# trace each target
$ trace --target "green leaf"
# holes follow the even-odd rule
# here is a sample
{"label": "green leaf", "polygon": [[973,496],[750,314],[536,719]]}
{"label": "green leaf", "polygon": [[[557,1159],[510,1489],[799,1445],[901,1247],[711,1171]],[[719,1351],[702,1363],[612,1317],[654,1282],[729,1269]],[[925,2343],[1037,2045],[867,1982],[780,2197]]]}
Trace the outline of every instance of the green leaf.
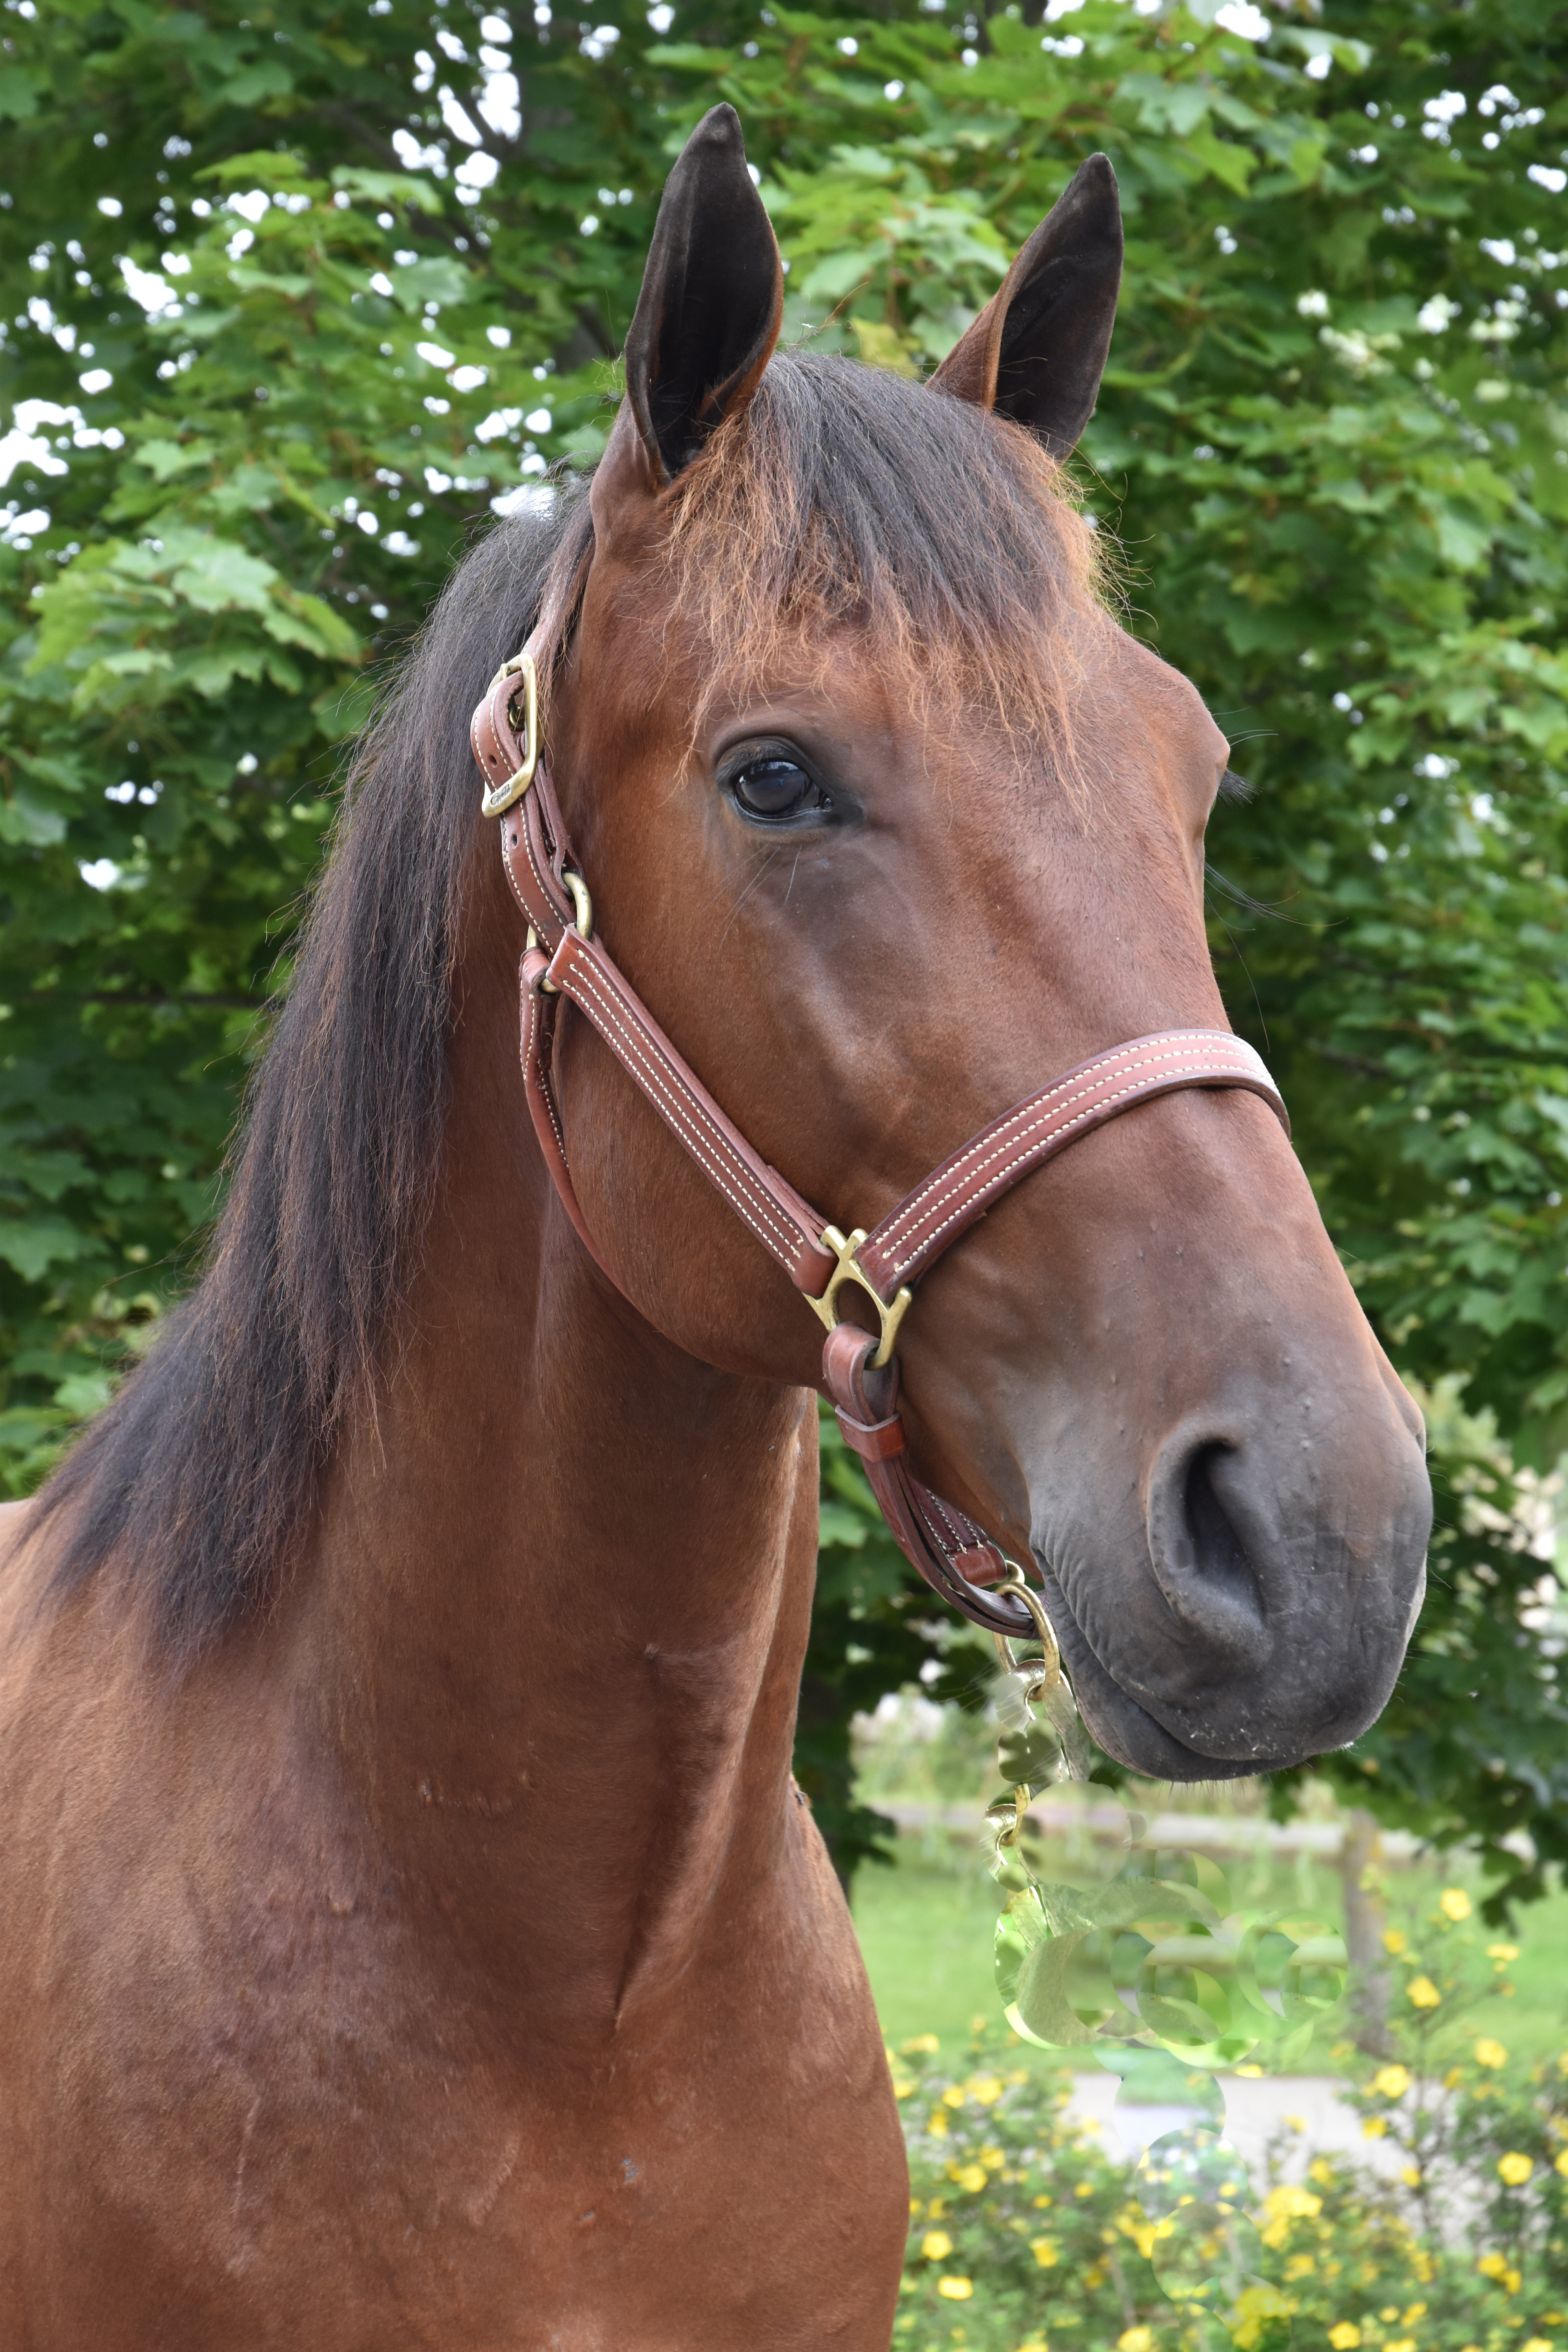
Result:
{"label": "green leaf", "polygon": [[77,1225],[59,1217],[14,1216],[0,1211],[0,1258],[26,1282],[38,1281],[51,1266],[69,1263],[86,1254],[91,1243]]}
{"label": "green leaf", "polygon": [[1226,184],[1243,196],[1247,194],[1248,183],[1257,167],[1257,158],[1247,149],[1229,142],[1222,141],[1204,125],[1187,134],[1185,142],[1186,152],[1194,157]]}
{"label": "green leaf", "polygon": [[33,117],[38,110],[39,87],[28,74],[15,67],[4,66],[0,68],[0,119],[21,122]]}

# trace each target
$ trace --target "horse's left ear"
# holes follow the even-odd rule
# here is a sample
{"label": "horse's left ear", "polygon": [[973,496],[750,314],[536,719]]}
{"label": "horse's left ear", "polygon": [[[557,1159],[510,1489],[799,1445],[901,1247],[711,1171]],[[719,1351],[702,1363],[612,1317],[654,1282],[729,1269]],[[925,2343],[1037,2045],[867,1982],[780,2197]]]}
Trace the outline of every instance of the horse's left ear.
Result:
{"label": "horse's left ear", "polygon": [[696,456],[713,429],[753,392],[776,343],[782,320],[783,271],[776,239],[747,168],[740,121],[731,105],[713,107],[691,133],[666,184],[634,319],[626,341],[626,396],[658,488],[672,480]]}
{"label": "horse's left ear", "polygon": [[931,382],[948,393],[1005,414],[1036,433],[1058,459],[1070,453],[1093,412],[1110,341],[1122,266],[1123,238],[1116,177],[1107,156],[1099,152],[1086,160],[1051,211],[1017,255],[1003,285],[938,369]]}

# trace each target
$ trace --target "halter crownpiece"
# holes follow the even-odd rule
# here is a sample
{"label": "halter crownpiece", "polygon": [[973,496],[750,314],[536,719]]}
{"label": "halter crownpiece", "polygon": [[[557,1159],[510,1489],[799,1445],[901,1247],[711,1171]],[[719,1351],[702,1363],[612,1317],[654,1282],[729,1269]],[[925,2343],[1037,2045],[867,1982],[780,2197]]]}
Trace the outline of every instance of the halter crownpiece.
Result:
{"label": "halter crownpiece", "polygon": [[[926,1177],[873,1229],[843,1234],[752,1150],[673,1045],[593,933],[592,899],[571,848],[539,734],[535,635],[497,674],[473,715],[469,740],[485,784],[483,814],[500,817],[504,872],[529,928],[521,965],[521,1060],[527,1102],[546,1165],[566,1213],[592,1258],[613,1282],[575,1196],[552,1074],[559,1002],[569,999],[589,1020],[695,1162],[789,1276],[826,1328],[822,1376],[846,1441],[858,1454],[895,1540],[931,1586],[971,1620],[1004,1635],[1028,1635],[1034,1612],[1010,1585],[1021,1573],[972,1519],[919,1482],[909,1466],[893,1346],[920,1277],[1000,1197],[1071,1143],[1136,1105],[1181,1089],[1240,1088],[1261,1096],[1289,1132],[1284,1103],[1259,1055],[1233,1033],[1184,1028],[1129,1041],[1094,1056],[1005,1112]],[[876,1333],[842,1318],[840,1302],[846,1286],[864,1293],[879,1318]]]}

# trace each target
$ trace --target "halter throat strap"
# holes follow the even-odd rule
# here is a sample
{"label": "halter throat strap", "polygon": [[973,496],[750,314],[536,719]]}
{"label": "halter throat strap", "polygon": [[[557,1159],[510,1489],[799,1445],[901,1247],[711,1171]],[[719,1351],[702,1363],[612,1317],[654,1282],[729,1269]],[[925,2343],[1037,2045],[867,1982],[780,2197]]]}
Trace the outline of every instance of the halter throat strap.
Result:
{"label": "halter throat strap", "polygon": [[[910,1469],[893,1345],[917,1281],[994,1202],[1070,1144],[1134,1106],[1184,1088],[1239,1088],[1261,1096],[1289,1133],[1284,1103],[1259,1055],[1232,1033],[1184,1028],[1132,1040],[1091,1057],[1002,1114],[924,1179],[872,1231],[840,1232],[752,1148],[678,1051],[593,933],[592,898],[573,852],[540,742],[531,644],[499,673],[473,715],[469,738],[485,785],[485,814],[500,815],[504,873],[529,929],[521,965],[522,1068],[527,1103],[545,1164],[574,1227],[597,1265],[614,1282],[576,1198],[553,1081],[553,1045],[561,1002],[570,1001],[590,1022],[690,1157],[826,1325],[822,1377],[846,1441],[857,1453],[895,1539],[931,1586],[973,1622],[1012,1636],[1029,1634],[1033,1622],[1020,1600],[986,1590],[1015,1571],[996,1546],[969,1517],[926,1488]],[[848,1286],[860,1290],[879,1319],[876,1333],[841,1318],[840,1294]]]}

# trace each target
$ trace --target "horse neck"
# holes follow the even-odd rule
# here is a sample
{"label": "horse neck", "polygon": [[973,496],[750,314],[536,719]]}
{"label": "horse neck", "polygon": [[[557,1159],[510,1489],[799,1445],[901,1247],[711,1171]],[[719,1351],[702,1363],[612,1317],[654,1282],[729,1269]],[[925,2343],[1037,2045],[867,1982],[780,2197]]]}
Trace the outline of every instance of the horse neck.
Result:
{"label": "horse neck", "polygon": [[808,1394],[725,1376],[663,1340],[594,1270],[551,1192],[520,1099],[514,982],[505,963],[468,1001],[454,1045],[447,1171],[396,1367],[330,1481],[289,1662],[367,1833],[366,1849],[465,1960],[553,2031],[595,2030],[664,1988],[778,1864],[791,1836],[789,1765],[799,1675],[808,1628],[816,1531],[816,1414]]}

